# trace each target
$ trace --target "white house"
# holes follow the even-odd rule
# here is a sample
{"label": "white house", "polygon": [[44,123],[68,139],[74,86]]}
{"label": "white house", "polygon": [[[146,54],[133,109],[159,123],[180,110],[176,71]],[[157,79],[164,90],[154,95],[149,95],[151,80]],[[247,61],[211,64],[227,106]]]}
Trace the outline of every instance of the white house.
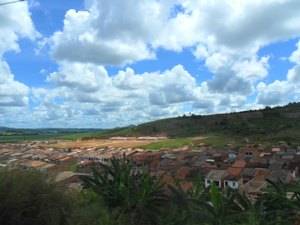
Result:
{"label": "white house", "polygon": [[243,184],[243,180],[242,177],[231,175],[230,175],[225,178],[224,179],[224,184],[223,184],[225,188],[228,187],[232,189],[238,190]]}
{"label": "white house", "polygon": [[223,188],[223,183],[224,179],[229,173],[225,170],[212,170],[206,175],[205,180],[205,187],[209,187],[212,183],[215,183],[217,187],[221,188],[222,186]]}

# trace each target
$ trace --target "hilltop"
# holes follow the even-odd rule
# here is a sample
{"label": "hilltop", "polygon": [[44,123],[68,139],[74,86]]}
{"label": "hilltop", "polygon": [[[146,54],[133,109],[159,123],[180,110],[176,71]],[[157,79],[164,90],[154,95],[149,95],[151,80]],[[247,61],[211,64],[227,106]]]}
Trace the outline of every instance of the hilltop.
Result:
{"label": "hilltop", "polygon": [[253,110],[223,114],[207,115],[203,116],[199,115],[182,116],[154,121],[135,126],[115,129],[110,130],[102,133],[101,136],[126,135],[166,135],[171,138],[177,138],[190,137],[209,134],[224,135],[234,137],[246,137],[258,140],[283,140],[291,142],[300,141],[300,103],[291,103],[285,106],[280,106],[272,108],[268,107],[260,110]]}

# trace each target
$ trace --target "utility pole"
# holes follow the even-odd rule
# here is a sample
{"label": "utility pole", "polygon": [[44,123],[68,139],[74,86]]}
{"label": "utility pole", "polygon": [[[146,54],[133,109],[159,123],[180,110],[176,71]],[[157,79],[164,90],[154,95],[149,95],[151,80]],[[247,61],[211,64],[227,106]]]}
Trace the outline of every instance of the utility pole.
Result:
{"label": "utility pole", "polygon": [[15,0],[17,1],[12,1],[8,2],[0,3],[0,7],[1,6],[9,4],[13,4],[14,3],[26,1],[27,0]]}

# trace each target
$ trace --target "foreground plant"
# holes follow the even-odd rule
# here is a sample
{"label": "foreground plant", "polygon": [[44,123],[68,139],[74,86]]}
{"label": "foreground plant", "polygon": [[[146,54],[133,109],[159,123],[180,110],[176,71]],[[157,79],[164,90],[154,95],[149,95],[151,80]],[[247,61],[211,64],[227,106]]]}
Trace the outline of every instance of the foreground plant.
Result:
{"label": "foreground plant", "polygon": [[65,189],[52,181],[42,173],[31,171],[26,171],[14,170],[10,171],[4,170],[0,170],[0,225],[68,225],[73,206],[73,200],[71,195],[65,191]]}
{"label": "foreground plant", "polygon": [[113,159],[110,165],[103,165],[104,171],[101,173],[95,169],[93,169],[91,177],[87,176],[82,176],[81,178],[84,183],[84,187],[92,189],[96,193],[103,198],[103,200],[108,207],[118,211],[117,216],[117,220],[121,223],[137,225],[151,224],[155,224],[158,219],[161,215],[160,209],[167,199],[163,192],[162,186],[158,184],[156,179],[145,172],[141,171],[131,162],[124,160],[126,159],[121,160]]}

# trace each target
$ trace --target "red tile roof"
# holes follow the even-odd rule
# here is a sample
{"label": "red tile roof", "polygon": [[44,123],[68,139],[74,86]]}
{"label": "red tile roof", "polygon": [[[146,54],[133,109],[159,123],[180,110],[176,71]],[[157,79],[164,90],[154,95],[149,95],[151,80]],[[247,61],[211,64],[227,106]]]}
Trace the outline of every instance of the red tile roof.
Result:
{"label": "red tile roof", "polygon": [[226,170],[231,174],[236,176],[241,174],[241,173],[243,169],[244,168],[235,168],[231,167]]}
{"label": "red tile roof", "polygon": [[232,167],[237,168],[244,168],[246,165],[246,161],[242,160],[239,160],[235,161],[235,162],[232,166]]}
{"label": "red tile roof", "polygon": [[267,169],[260,169],[256,168],[255,174],[254,176],[254,180],[259,181],[264,181],[267,176],[268,176],[269,172]]}

